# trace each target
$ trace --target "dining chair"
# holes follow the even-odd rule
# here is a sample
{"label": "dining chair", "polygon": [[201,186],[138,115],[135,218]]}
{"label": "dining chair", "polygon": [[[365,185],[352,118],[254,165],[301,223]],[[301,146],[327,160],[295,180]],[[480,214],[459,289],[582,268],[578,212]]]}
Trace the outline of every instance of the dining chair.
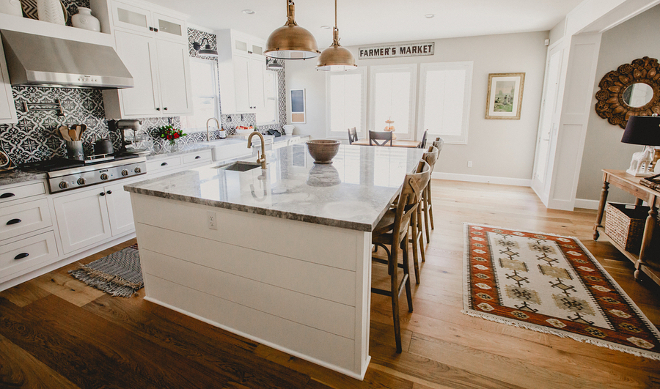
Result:
{"label": "dining chair", "polygon": [[356,127],[354,127],[348,129],[348,136],[349,144],[354,144],[352,143],[358,141],[358,137],[356,129]]}
{"label": "dining chair", "polygon": [[[417,212],[421,199],[423,190],[427,185],[431,175],[430,166],[424,161],[420,160],[416,173],[407,174],[397,202],[396,208],[388,210],[378,223],[372,234],[372,243],[385,249],[387,256],[387,260],[372,256],[373,261],[387,265],[390,278],[390,290],[371,287],[371,292],[391,297],[397,354],[402,352],[399,309],[399,298],[402,291],[405,286],[409,313],[413,311],[412,296],[409,271],[409,227],[414,216]],[[399,284],[398,278],[398,268],[403,269],[403,276]],[[398,263],[399,249],[403,254],[403,264]],[[390,250],[385,246],[390,245]]]}
{"label": "dining chair", "polygon": [[392,132],[386,131],[381,132],[373,131],[369,131],[369,142],[370,146],[393,146],[393,141]]}
{"label": "dining chair", "polygon": [[433,141],[433,146],[434,146],[438,149],[438,153],[441,151],[445,142],[444,141],[441,137],[436,137],[436,139],[437,140]]}
{"label": "dining chair", "polygon": [[428,130],[429,129],[425,130],[421,141],[419,146],[417,146],[421,149],[425,149],[426,148],[427,138]]}

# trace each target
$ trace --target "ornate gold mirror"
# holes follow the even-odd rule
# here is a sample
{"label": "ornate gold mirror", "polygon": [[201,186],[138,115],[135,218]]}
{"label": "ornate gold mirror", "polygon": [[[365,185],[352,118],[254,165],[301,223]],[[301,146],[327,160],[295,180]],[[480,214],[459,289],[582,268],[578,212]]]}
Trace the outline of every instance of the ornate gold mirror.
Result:
{"label": "ornate gold mirror", "polygon": [[623,64],[615,71],[608,72],[599,83],[600,90],[596,93],[597,102],[595,107],[598,115],[603,119],[607,119],[610,124],[617,125],[625,129],[629,116],[650,116],[654,113],[660,114],[660,65],[657,59],[646,57],[634,60],[631,64]]}

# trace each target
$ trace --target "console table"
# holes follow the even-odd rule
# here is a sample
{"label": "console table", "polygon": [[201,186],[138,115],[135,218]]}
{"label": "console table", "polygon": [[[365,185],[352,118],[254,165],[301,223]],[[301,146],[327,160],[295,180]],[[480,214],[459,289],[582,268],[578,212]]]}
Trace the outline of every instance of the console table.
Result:
{"label": "console table", "polygon": [[638,183],[642,177],[636,177],[629,174],[624,171],[614,170],[603,170],[603,184],[593,238],[597,241],[601,230],[604,231],[602,221],[607,200],[610,184],[633,195],[637,198],[636,205],[642,205],[643,201],[646,201],[650,209],[646,222],[643,237],[640,254],[637,255],[627,251],[620,245],[610,240],[613,245],[630,260],[634,263],[635,267],[634,277],[637,281],[641,272],[645,272],[655,283],[660,284],[660,261],[651,257],[650,252],[651,242],[656,224],[658,213],[657,207],[660,206],[660,192],[651,189]]}

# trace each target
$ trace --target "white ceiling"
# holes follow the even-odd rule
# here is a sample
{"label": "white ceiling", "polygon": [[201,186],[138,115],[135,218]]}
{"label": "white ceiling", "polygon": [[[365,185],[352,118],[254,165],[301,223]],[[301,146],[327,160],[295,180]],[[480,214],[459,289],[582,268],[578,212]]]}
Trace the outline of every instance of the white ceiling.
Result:
{"label": "white ceiling", "polygon": [[[346,46],[405,41],[549,30],[583,0],[338,0],[341,44]],[[149,0],[154,3],[190,15],[189,22],[214,30],[231,28],[266,39],[271,31],[286,23],[286,0]],[[296,0],[296,22],[313,33],[317,40],[320,48],[328,46],[332,39],[332,31],[319,28],[323,25],[332,26],[334,22],[334,0]],[[255,10],[255,15],[248,15],[242,12],[245,8]],[[424,14],[435,14],[434,18],[426,19]]]}

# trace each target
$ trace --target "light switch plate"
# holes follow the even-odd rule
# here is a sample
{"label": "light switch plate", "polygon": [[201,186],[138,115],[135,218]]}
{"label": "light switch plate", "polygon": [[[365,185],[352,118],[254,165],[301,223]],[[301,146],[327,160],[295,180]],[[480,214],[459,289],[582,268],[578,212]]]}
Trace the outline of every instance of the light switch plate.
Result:
{"label": "light switch plate", "polygon": [[209,211],[207,213],[207,225],[209,229],[213,230],[217,230],[217,215],[215,212]]}

